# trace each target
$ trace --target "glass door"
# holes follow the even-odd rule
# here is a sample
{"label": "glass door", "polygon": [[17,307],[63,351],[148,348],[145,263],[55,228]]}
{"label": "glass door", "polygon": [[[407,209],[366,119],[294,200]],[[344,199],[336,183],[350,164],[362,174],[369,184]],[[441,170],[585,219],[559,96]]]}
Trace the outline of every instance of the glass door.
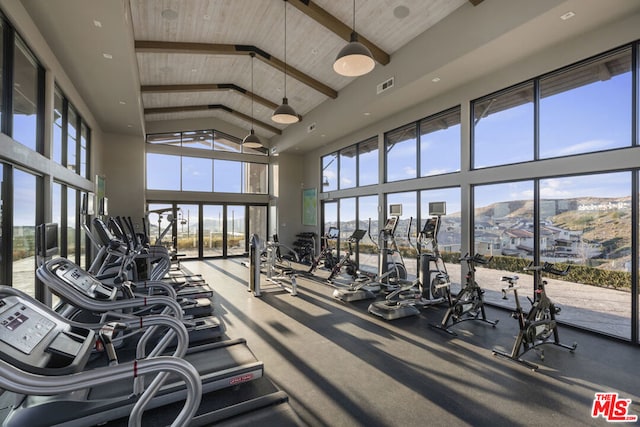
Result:
{"label": "glass door", "polygon": [[227,205],[225,218],[226,222],[226,256],[243,255],[247,253],[247,240],[245,223],[247,206],[241,206]]}
{"label": "glass door", "polygon": [[176,227],[177,243],[176,247],[179,254],[183,254],[187,258],[195,258],[199,257],[199,205],[193,205],[179,204],[177,207]]}
{"label": "glass door", "polygon": [[223,205],[203,205],[203,253],[203,257],[223,256],[223,213],[224,209]]}

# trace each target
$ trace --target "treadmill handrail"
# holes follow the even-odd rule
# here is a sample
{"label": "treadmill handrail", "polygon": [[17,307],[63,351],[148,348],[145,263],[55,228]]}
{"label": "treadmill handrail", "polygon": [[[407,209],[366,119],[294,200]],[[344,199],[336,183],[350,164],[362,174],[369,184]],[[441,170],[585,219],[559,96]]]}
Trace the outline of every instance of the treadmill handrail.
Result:
{"label": "treadmill handrail", "polygon": [[178,301],[164,296],[149,296],[133,299],[124,299],[112,301],[106,300],[96,301],[67,285],[59,286],[59,280],[56,276],[51,267],[58,263],[70,261],[63,258],[54,258],[44,264],[36,270],[37,277],[49,287],[53,291],[72,305],[98,313],[102,313],[110,311],[159,305],[167,307],[171,310],[176,318],[183,321],[183,311]]}
{"label": "treadmill handrail", "polygon": [[169,373],[179,376],[185,384],[187,393],[184,406],[171,426],[185,426],[194,415],[199,406],[202,393],[202,387],[199,374],[193,365],[182,359],[170,356],[160,356],[107,367],[93,369],[89,371],[60,376],[48,376],[35,374],[21,370],[0,359],[0,388],[21,394],[49,396],[73,392],[81,389],[106,385],[113,382],[120,381],[150,374],[158,374],[138,399],[130,413],[129,426],[140,426],[142,414],[146,406],[161,387]]}
{"label": "treadmill handrail", "polygon": [[[188,336],[185,326],[176,319],[166,316],[150,316],[143,321],[149,325],[161,324],[170,327],[179,338],[174,355],[179,356],[158,356],[135,360],[131,362],[64,375],[46,375],[33,373],[17,367],[0,358],[0,388],[19,394],[49,396],[73,392],[81,389],[99,386],[132,378],[134,379],[134,391],[146,374],[157,374],[148,386],[135,394],[140,396],[132,408],[129,419],[129,426],[140,426],[142,414],[147,404],[156,394],[171,373],[180,377],[185,384],[187,395],[184,406],[171,426],[183,426],[193,417],[199,406],[202,394],[202,385],[199,372],[189,363],[182,359],[188,347]],[[68,322],[50,309],[18,289],[6,286],[0,286],[0,296],[17,296],[46,311],[51,318]],[[143,327],[142,318],[136,323]]]}

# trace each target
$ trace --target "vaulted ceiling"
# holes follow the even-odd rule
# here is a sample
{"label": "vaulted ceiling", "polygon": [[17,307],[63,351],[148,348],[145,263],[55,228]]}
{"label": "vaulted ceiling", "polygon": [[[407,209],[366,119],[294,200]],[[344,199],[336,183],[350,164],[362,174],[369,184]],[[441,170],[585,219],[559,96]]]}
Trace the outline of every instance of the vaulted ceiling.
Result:
{"label": "vaulted ceiling", "polygon": [[[205,0],[180,1],[130,0],[136,53],[139,66],[142,96],[146,121],[167,120],[216,114],[244,129],[251,121],[251,97],[253,93],[256,132],[269,138],[279,134],[287,126],[274,123],[270,116],[285,94],[285,66],[286,70],[286,94],[290,104],[301,117],[328,99],[337,99],[340,90],[354,79],[338,75],[332,68],[333,60],[349,39],[353,22],[353,5],[351,1],[257,0],[213,1]],[[401,3],[368,0],[356,3],[356,28],[362,42],[367,43],[380,66],[389,64],[391,55],[412,39],[459,8],[467,0],[406,0]],[[253,67],[254,82],[252,91],[251,72]],[[256,55],[252,66],[251,52]]]}
{"label": "vaulted ceiling", "polygon": [[[341,112],[354,95],[344,96],[347,88],[360,80],[367,81],[367,93],[361,99],[377,114],[390,114],[431,95],[429,91],[410,90],[411,84],[430,71],[449,69],[452,79],[440,87],[451,87],[490,69],[489,64],[499,65],[503,60],[477,54],[493,42],[491,55],[503,45],[522,55],[639,9],[638,0],[539,0],[534,3],[509,0],[361,0],[355,1],[341,0],[20,0],[104,130],[142,135],[151,123],[159,121],[214,117],[248,131],[253,119],[256,132],[261,138],[280,140],[293,127],[306,128],[315,121],[306,119],[321,110],[327,119],[323,136],[336,137],[331,131],[346,133],[366,124],[362,117],[347,119]],[[338,75],[332,67],[336,54],[347,43],[354,21],[360,40],[369,46],[376,60],[376,69],[369,75],[355,78]],[[385,102],[368,102],[367,98],[384,79],[401,74],[405,80],[396,82],[406,90],[388,96]],[[290,104],[302,118],[301,124],[283,125],[271,121],[272,111],[282,102],[285,92]],[[416,61],[414,77],[407,76],[404,51],[420,52],[423,47],[424,52]],[[308,138],[295,137],[297,143],[310,150],[323,142],[318,136]],[[559,16],[568,11],[575,11],[577,17],[570,26],[561,26]],[[416,41],[431,33],[447,37],[416,46]],[[461,22],[472,23],[468,28],[445,28]],[[433,70],[429,70],[422,55],[431,59]]]}

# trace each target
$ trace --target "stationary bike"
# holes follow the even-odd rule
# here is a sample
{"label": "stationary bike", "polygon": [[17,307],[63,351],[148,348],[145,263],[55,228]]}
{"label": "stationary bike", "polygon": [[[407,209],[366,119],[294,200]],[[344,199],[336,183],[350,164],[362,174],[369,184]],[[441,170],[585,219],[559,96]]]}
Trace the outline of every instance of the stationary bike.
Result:
{"label": "stationary bike", "polygon": [[467,263],[468,270],[465,283],[459,293],[453,298],[447,287],[447,298],[449,305],[448,309],[440,324],[430,324],[431,327],[437,328],[457,337],[457,334],[449,328],[461,322],[469,320],[478,320],[494,326],[498,323],[498,320],[493,321],[486,318],[483,296],[484,292],[475,280],[475,268],[476,264],[480,264],[484,265],[489,263],[493,257],[486,259],[480,254],[476,254],[472,257],[468,253],[459,260]]}
{"label": "stationary bike", "polygon": [[348,245],[348,249],[338,263],[334,265],[328,278],[328,282],[332,282],[333,280],[342,270],[344,268],[346,272],[352,279],[356,279],[358,276],[358,265],[352,257],[353,255],[353,244],[357,244],[362,239],[366,233],[366,230],[356,229],[348,239],[347,241]]}
{"label": "stationary bike", "polygon": [[544,351],[538,347],[544,344],[552,344],[567,349],[573,353],[577,346],[577,342],[570,346],[559,342],[558,327],[555,317],[560,311],[560,307],[556,306],[548,297],[545,290],[546,281],[542,277],[542,272],[563,276],[568,274],[569,266],[564,270],[555,269],[553,264],[546,262],[541,266],[534,266],[532,262],[523,270],[528,271],[533,271],[535,287],[533,300],[528,298],[531,303],[531,310],[525,314],[520,304],[517,291],[519,287],[517,285],[518,276],[502,276],[502,280],[510,284],[502,290],[503,299],[507,299],[507,292],[513,291],[515,296],[516,308],[512,315],[518,322],[520,330],[510,354],[496,349],[493,350],[493,354],[507,358],[522,364],[536,371],[538,366],[521,358],[526,352],[534,349],[542,361],[544,358]]}
{"label": "stationary bike", "polygon": [[338,259],[333,253],[333,249],[329,243],[329,240],[334,240],[338,238],[339,233],[339,229],[335,227],[330,227],[326,234],[321,237],[321,250],[317,257],[313,258],[312,263],[307,273],[314,273],[321,261],[324,260],[324,266],[328,269],[332,269],[338,263]]}

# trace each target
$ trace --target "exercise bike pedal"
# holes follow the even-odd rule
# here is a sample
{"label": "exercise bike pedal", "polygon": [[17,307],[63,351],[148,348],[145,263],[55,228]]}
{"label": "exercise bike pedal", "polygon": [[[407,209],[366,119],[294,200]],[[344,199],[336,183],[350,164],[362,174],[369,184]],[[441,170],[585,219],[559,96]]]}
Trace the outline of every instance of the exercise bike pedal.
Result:
{"label": "exercise bike pedal", "polygon": [[559,314],[561,311],[561,307],[557,306],[554,306],[554,312],[555,314]]}

